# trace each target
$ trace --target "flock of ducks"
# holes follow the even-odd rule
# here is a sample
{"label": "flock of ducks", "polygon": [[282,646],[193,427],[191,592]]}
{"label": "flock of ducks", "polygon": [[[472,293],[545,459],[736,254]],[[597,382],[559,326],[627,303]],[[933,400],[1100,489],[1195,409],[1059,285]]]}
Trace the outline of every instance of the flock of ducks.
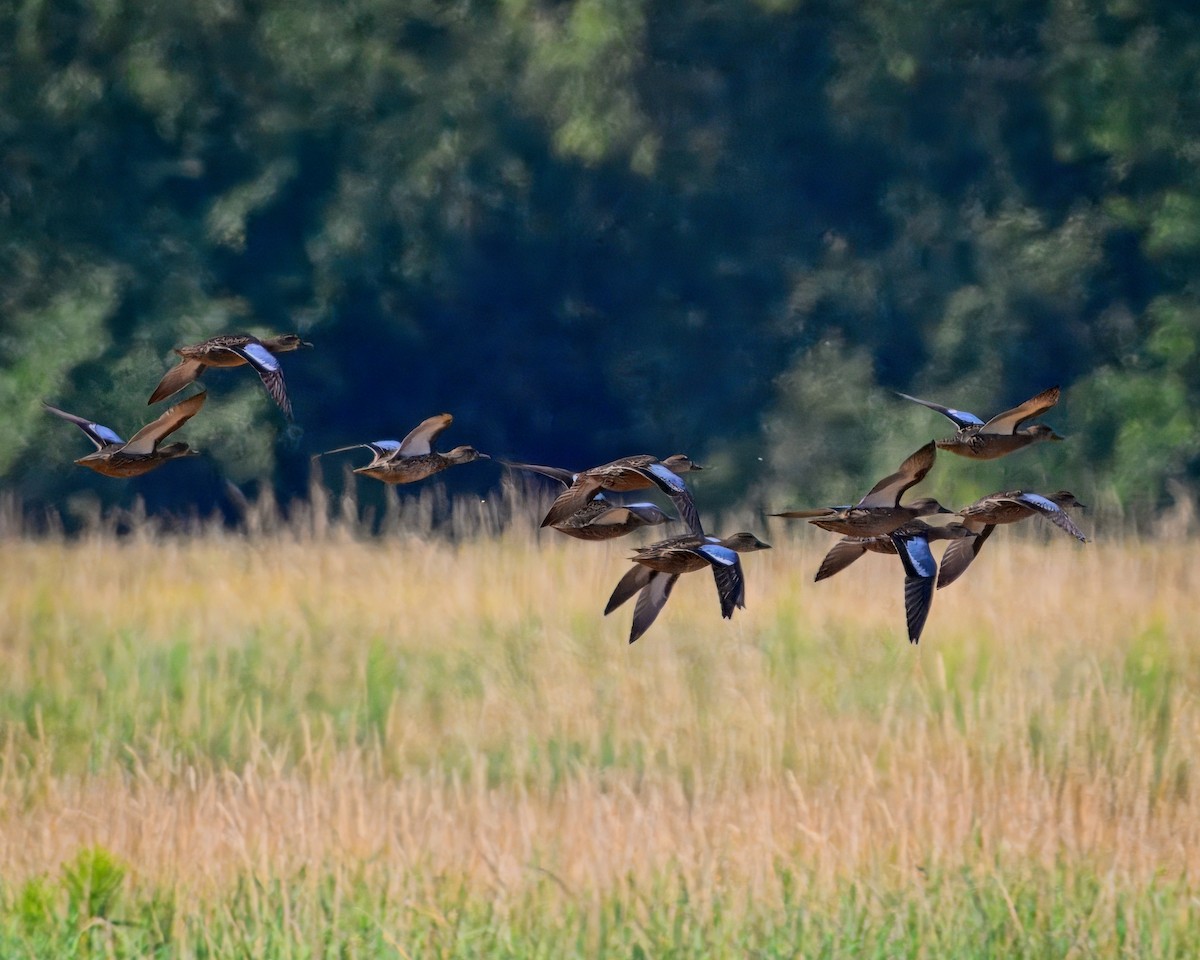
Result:
{"label": "flock of ducks", "polygon": [[[941,413],[956,425],[956,435],[924,444],[855,504],[775,513],[770,516],[801,519],[843,536],[826,554],[814,579],[819,582],[845,569],[866,552],[898,556],[905,575],[904,595],[909,642],[918,643],[935,592],[961,577],[997,526],[1040,515],[1081,542],[1087,541],[1066,511],[1084,506],[1067,490],[1048,495],[1020,490],[994,492],[955,512],[928,497],[901,504],[900,498],[930,472],[938,449],[976,460],[992,460],[1040,442],[1064,439],[1044,424],[1024,425],[1059,402],[1060,388],[1054,387],[985,421],[976,415],[904,394],[898,395]],[[636,596],[629,640],[632,644],[653,624],[682,574],[711,569],[724,619],[745,604],[745,582],[739,555],[771,546],[747,531],[720,538],[706,534],[694,499],[682,476],[703,468],[681,453],[661,459],[648,455],[629,456],[578,472],[535,464],[501,461],[505,467],[546,476],[563,487],[540,524],[581,540],[606,541],[673,520],[656,503],[611,500],[608,494],[657,489],[669,497],[690,532],[634,549],[633,565],[617,584],[604,609],[605,616]],[[80,427],[97,449],[74,462],[110,477],[138,477],[172,459],[196,454],[185,442],[162,443],[200,410],[208,395],[203,389],[173,406],[125,441],[109,427],[43,403],[49,412]],[[293,333],[267,339],[239,334],[219,336],[175,350],[183,359],[163,376],[147,403],[167,399],[198,379],[208,367],[252,366],[286,418],[293,418],[278,354],[312,346]],[[353,471],[389,484],[411,484],[453,466],[491,457],[465,445],[444,453],[433,450],[434,441],[454,420],[445,412],[426,419],[399,441],[389,439],[338,447],[315,457],[363,448],[372,452],[372,460]],[[937,514],[957,514],[959,521],[934,526],[921,518]],[[939,571],[929,544],[948,540]]]}

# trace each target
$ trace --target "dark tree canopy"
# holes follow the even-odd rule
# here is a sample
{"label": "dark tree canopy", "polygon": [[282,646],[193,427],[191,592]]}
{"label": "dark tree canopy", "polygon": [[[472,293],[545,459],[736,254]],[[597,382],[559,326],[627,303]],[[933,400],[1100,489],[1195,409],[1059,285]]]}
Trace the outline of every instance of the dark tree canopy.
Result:
{"label": "dark tree canopy", "polygon": [[254,377],[241,370],[210,375],[211,402],[183,433],[212,459],[145,482],[165,504],[182,505],[217,477],[303,492],[312,451],[403,433],[430,413],[454,412],[453,441],[505,456],[578,468],[633,452],[686,453],[717,466],[702,489],[713,504],[844,501],[949,423],[893,395],[896,389],[991,414],[1058,382],[1066,394],[1047,420],[1071,440],[984,467],[950,463],[938,471],[950,502],[1010,483],[1071,488],[1135,512],[1153,510],[1200,473],[1200,291],[1200,16],[1186,5],[1065,0],[936,0],[918,7],[884,0],[645,3],[634,0],[257,0],[198,0],[185,4],[0,1],[0,473],[27,504],[57,504],[82,488],[121,503],[145,488],[91,477],[69,465],[87,442],[41,412],[42,398],[130,433],[154,415],[144,402],[178,346],[226,331],[300,331],[318,349],[283,358],[299,426],[289,431]]}

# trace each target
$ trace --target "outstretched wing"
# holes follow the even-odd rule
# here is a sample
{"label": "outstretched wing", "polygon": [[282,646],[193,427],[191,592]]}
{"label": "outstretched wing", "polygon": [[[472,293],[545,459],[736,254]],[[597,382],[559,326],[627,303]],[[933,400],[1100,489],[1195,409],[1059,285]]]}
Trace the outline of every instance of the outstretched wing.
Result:
{"label": "outstretched wing", "polygon": [[711,562],[723,618],[730,619],[735,608],[745,608],[745,592],[744,577],[739,557],[736,552],[720,545],[706,544],[696,549]]}
{"label": "outstretched wing", "polygon": [[404,458],[429,454],[432,450],[432,443],[453,421],[453,415],[444,413],[425,419],[406,435],[400,443],[398,451],[393,455],[393,459]]}
{"label": "outstretched wing", "polygon": [[1054,386],[1015,407],[994,416],[981,427],[980,432],[990,434],[1013,434],[1022,423],[1047,411],[1058,402],[1061,393],[1059,386]]}
{"label": "outstretched wing", "polygon": [[192,359],[185,359],[167,371],[149,398],[146,404],[151,405],[176,393],[195,380],[203,373],[204,365],[200,360]]}
{"label": "outstretched wing", "polygon": [[680,575],[651,571],[650,581],[640,592],[635,606],[629,641],[632,644],[650,627],[660,613]]}
{"label": "outstretched wing", "polygon": [[507,461],[501,461],[504,467],[537,473],[559,482],[569,488],[577,476],[574,472],[561,468]]}
{"label": "outstretched wing", "polygon": [[825,556],[814,578],[814,582],[818,582],[834,575],[844,569],[864,555],[867,549],[864,540],[860,538],[843,538],[834,545]]}
{"label": "outstretched wing", "polygon": [[892,534],[891,539],[896,547],[906,574],[904,591],[907,629],[910,643],[918,643],[931,606],[937,571],[937,565],[932,555],[928,541],[924,535],[910,536]]}
{"label": "outstretched wing", "polygon": [[242,345],[229,345],[227,348],[244,359],[256,370],[268,392],[288,419],[293,419],[292,406],[286,390],[280,362],[260,341],[253,340]]}
{"label": "outstretched wing", "polygon": [[837,507],[829,507],[808,509],[773,513],[769,513],[768,516],[784,518],[817,518],[828,517],[844,509],[849,510],[852,506],[848,504]]}
{"label": "outstretched wing", "polygon": [[607,615],[622,605],[649,584],[654,570],[636,562],[626,573],[617,584],[604,610],[604,615]]}
{"label": "outstretched wing", "polygon": [[188,420],[198,412],[207,399],[207,393],[202,391],[170,407],[155,420],[140,429],[123,448],[124,453],[136,455],[147,455],[153,452],[160,441],[178,429]]}
{"label": "outstretched wing", "polygon": [[898,506],[900,498],[904,492],[924,478],[933,465],[936,454],[936,444],[932,440],[912,454],[904,461],[896,472],[880,480],[856,506],[866,508]]}
{"label": "outstretched wing", "polygon": [[1068,514],[1057,504],[1045,497],[1034,493],[1021,492],[1012,498],[1034,510],[1053,523],[1082,542],[1087,542],[1087,538],[1080,530]]}
{"label": "outstretched wing", "polygon": [[946,407],[936,403],[911,396],[897,391],[897,395],[941,413],[952,421],[960,428],[967,426],[980,426],[985,422],[973,413]]}
{"label": "outstretched wing", "polygon": [[552,526],[562,523],[579,511],[603,489],[601,481],[585,474],[580,474],[571,485],[558,496],[552,504],[540,525],[542,527]]}
{"label": "outstretched wing", "polygon": [[124,442],[121,437],[108,427],[62,410],[42,401],[44,408],[49,412],[80,427],[99,451],[109,445],[118,445]]}
{"label": "outstretched wing", "polygon": [[391,438],[377,441],[349,445],[333,449],[316,454],[317,457],[355,450],[361,448],[370,449],[378,460],[396,452],[400,446],[400,442]]}
{"label": "outstretched wing", "polygon": [[664,512],[655,504],[647,502],[635,502],[622,505],[624,511],[636,517],[646,525],[655,525],[668,522],[674,519]]}
{"label": "outstretched wing", "polygon": [[995,529],[996,524],[986,524],[968,519],[962,523],[967,528],[977,533],[977,537],[950,541],[943,555],[937,585],[938,589],[944,588],[959,578],[979,553],[983,544]]}
{"label": "outstretched wing", "polygon": [[681,477],[661,463],[653,463],[636,470],[670,497],[679,512],[679,516],[687,525],[693,535],[703,537],[704,533],[697,508],[692,494]]}
{"label": "outstretched wing", "polygon": [[666,522],[672,519],[656,505],[648,503],[633,503],[629,504],[614,504],[589,521],[589,526],[597,527],[623,525],[628,524],[636,517],[644,525],[653,525]]}

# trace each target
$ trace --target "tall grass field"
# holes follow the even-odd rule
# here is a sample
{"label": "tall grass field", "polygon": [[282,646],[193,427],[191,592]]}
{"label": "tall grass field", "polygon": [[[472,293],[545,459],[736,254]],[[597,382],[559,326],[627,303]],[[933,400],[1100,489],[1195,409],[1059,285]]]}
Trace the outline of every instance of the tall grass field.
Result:
{"label": "tall grass field", "polygon": [[832,538],[774,524],[756,528],[775,549],[745,556],[748,608],[722,621],[711,575],[685,575],[650,632],[629,646],[630,607],[600,615],[634,542],[582,543],[522,525],[452,537],[394,531],[368,539],[344,527],[294,524],[252,535],[92,535],[73,540],[11,536],[0,543],[0,957],[782,958],[787,957],[1200,957],[1200,549],[1195,545],[1104,539],[1083,546],[1054,531],[999,529],[963,580],[938,593],[919,648],[906,643],[900,563],[871,554],[826,583],[811,578]]}

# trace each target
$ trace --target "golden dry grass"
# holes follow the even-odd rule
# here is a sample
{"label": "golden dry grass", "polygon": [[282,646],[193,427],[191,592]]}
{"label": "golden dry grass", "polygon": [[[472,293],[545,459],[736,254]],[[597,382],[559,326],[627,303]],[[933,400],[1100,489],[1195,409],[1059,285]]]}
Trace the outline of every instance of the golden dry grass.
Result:
{"label": "golden dry grass", "polygon": [[1193,764],[1200,733],[1200,650],[1193,640],[1200,607],[1200,552],[1194,544],[1028,542],[1001,530],[965,579],[938,595],[920,648],[905,643],[899,564],[871,555],[828,582],[810,582],[828,540],[773,526],[774,550],[745,557],[749,608],[722,622],[708,575],[684,577],[659,621],[635,646],[625,644],[630,610],[599,616],[609,591],[624,570],[628,544],[594,545],[518,530],[455,543],[407,537],[361,542],[346,535],[98,539],[73,543],[8,540],[0,557],[0,658],[6,719],[0,755],[0,873],[9,884],[57,869],[85,846],[100,845],[130,865],[136,883],[216,899],[241,877],[361,876],[421,904],[422,884],[450,875],[503,909],[531,895],[571,904],[677,874],[699,899],[720,893],[767,905],[779,898],[783,873],[814,897],[834,897],[848,883],[918,891],[927,876],[962,870],[989,884],[1041,868],[1107,877],[1111,899],[1165,877],[1194,890],[1200,874],[1200,832]]}

